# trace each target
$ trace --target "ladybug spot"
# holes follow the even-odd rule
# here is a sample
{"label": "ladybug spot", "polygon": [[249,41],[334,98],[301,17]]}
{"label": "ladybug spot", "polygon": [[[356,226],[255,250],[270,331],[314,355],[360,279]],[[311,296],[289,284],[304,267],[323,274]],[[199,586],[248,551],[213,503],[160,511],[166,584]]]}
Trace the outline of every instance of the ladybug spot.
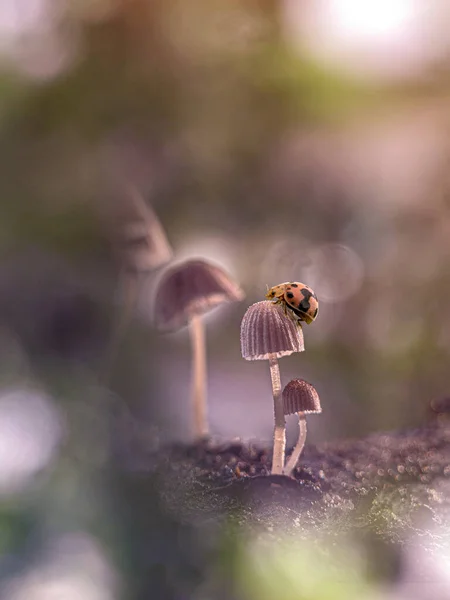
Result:
{"label": "ladybug spot", "polygon": [[294,283],[292,283],[291,286],[295,288],[299,287],[298,286],[298,284]]}
{"label": "ladybug spot", "polygon": [[299,303],[298,308],[304,312],[308,312],[311,307],[310,303],[308,298],[305,298]]}
{"label": "ladybug spot", "polygon": [[294,294],[291,292],[289,292],[286,294],[287,298],[291,299],[294,298]]}

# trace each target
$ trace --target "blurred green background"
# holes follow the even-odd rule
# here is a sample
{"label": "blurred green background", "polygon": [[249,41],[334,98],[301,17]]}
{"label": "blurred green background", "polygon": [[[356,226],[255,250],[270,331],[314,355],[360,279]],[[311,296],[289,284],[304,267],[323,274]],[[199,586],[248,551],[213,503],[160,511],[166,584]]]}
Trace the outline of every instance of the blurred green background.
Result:
{"label": "blurred green background", "polygon": [[[160,510],[146,459],[156,440],[190,440],[189,382],[190,358],[187,331],[161,338],[151,327],[151,298],[158,272],[148,274],[107,383],[101,376],[121,302],[120,269],[111,243],[108,214],[117,201],[126,202],[130,184],[155,208],[178,260],[199,255],[225,267],[246,291],[245,301],[213,312],[207,318],[210,423],[213,434],[270,441],[273,424],[267,362],[246,363],[240,356],[239,323],[249,303],[262,300],[267,287],[292,279],[312,285],[320,300],[320,316],[313,325],[304,327],[306,352],[281,359],[282,381],[301,376],[317,386],[324,413],[310,422],[310,443],[423,424],[429,417],[429,401],[447,396],[450,337],[450,242],[450,74],[448,5],[437,0],[421,8],[418,2],[379,2],[259,0],[68,0],[3,1],[0,10],[0,375],[3,390],[0,397],[0,487],[1,493],[0,575],[6,582],[5,598],[49,598],[33,589],[48,580],[52,556],[73,552],[81,572],[88,562],[105,591],[85,591],[83,598],[203,598],[194,583],[202,578],[203,563],[185,566],[190,542],[179,542],[178,524],[149,515]],[[110,562],[97,550],[95,539],[101,540]],[[59,598],[79,598],[65,590]],[[144,537],[154,550],[143,549]]]}

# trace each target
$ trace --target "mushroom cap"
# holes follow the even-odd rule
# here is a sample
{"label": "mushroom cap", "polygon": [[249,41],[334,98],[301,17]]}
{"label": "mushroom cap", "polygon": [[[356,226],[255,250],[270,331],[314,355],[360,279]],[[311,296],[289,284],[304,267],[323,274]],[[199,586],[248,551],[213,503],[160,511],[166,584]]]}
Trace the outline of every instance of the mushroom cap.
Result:
{"label": "mushroom cap", "polygon": [[444,396],[445,397],[435,398],[430,401],[430,406],[431,410],[438,414],[444,414],[442,413],[450,414],[450,397]]}
{"label": "mushroom cap", "polygon": [[112,207],[112,214],[110,218],[112,229],[112,235],[116,253],[123,266],[128,270],[134,272],[153,271],[172,260],[173,252],[165,233],[164,229],[151,205],[145,201],[141,194],[134,189],[130,189],[127,195],[118,199]]}
{"label": "mushroom cap", "polygon": [[271,354],[281,357],[304,350],[303,332],[300,326],[291,316],[286,314],[282,305],[267,301],[261,301],[250,306],[243,317],[241,325],[241,349],[243,358],[247,360],[267,360]]}
{"label": "mushroom cap", "polygon": [[288,415],[301,412],[308,414],[313,413],[320,413],[322,412],[319,395],[313,385],[302,379],[293,379],[285,387],[283,391],[283,397],[284,411],[285,415]]}
{"label": "mushroom cap", "polygon": [[160,330],[175,330],[187,325],[192,316],[202,314],[219,305],[225,303],[242,300],[245,295],[236,282],[221,268],[203,259],[191,259],[178,264],[168,269],[163,275],[158,285],[154,303],[154,322]]}

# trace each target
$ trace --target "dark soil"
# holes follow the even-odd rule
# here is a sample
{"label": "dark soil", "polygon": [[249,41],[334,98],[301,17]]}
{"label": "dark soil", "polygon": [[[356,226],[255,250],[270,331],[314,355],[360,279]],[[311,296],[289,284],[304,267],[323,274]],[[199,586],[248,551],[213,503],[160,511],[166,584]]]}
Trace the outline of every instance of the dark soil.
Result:
{"label": "dark soil", "polygon": [[312,526],[323,531],[347,530],[356,526],[386,533],[392,539],[401,540],[405,533],[429,527],[431,522],[450,518],[450,422],[437,420],[419,429],[371,435],[361,440],[351,440],[317,446],[307,445],[292,478],[270,475],[271,461],[271,448],[263,448],[236,440],[232,442],[220,442],[209,439],[190,446],[171,446],[165,464],[165,499],[179,511],[187,510],[190,515],[214,518],[219,514],[238,514],[241,521],[250,523],[261,522],[271,527],[281,525],[291,529],[294,522],[304,531]]}
{"label": "dark soil", "polygon": [[[351,496],[371,487],[378,488],[386,484],[413,483],[430,484],[437,478],[450,478],[450,423],[436,421],[425,427],[407,431],[377,434],[358,440],[351,440],[318,446],[307,445],[293,474],[293,478],[282,477],[278,483],[290,488],[297,486],[299,494],[305,485],[313,485],[319,493],[332,492]],[[238,441],[219,443],[212,440],[205,440],[195,445],[172,447],[170,451],[172,460],[184,460],[196,467],[198,477],[207,479],[219,486],[225,486],[238,482],[249,485],[250,480],[259,481],[261,475],[268,476],[271,468],[271,448],[264,448]]]}

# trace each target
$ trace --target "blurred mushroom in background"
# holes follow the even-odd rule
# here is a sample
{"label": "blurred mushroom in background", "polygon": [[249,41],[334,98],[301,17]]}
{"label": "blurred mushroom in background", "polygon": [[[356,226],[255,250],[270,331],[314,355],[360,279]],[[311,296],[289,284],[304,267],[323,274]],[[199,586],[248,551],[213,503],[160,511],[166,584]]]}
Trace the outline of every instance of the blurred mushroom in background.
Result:
{"label": "blurred mushroom in background", "polygon": [[158,269],[170,261],[173,256],[173,251],[157,215],[138,190],[130,186],[124,196],[114,200],[108,208],[107,219],[110,230],[114,253],[117,258],[120,270],[119,279],[119,293],[121,297],[119,313],[115,322],[107,355],[104,377],[108,379],[120,345],[136,305],[140,289],[148,274]]}
{"label": "blurred mushroom in background", "polygon": [[113,209],[113,230],[115,250],[123,270],[138,274],[144,274],[157,269],[170,261],[173,256],[173,251],[165,233],[164,229],[151,205],[146,202],[142,194],[135,188],[129,187],[125,197],[120,200]]}
{"label": "blurred mushroom in background", "polygon": [[174,331],[189,325],[192,348],[192,397],[194,424],[194,434],[196,438],[201,438],[209,434],[206,406],[206,354],[204,324],[202,318],[203,314],[222,304],[235,301],[241,301],[244,297],[244,293],[236,282],[221,268],[203,259],[191,259],[169,268],[163,275],[157,287],[154,305],[154,320],[157,327],[164,331]]}

